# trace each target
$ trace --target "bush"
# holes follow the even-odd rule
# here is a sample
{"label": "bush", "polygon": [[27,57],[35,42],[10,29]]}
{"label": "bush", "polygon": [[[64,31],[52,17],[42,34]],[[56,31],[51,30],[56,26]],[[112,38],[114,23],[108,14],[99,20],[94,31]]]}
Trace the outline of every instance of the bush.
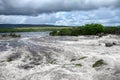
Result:
{"label": "bush", "polygon": [[20,38],[22,36],[20,34],[10,33],[11,34],[4,33],[6,34],[1,34],[2,37],[9,37],[16,38]]}
{"label": "bush", "polygon": [[2,37],[7,37],[7,34],[1,34]]}
{"label": "bush", "polygon": [[83,34],[86,35],[96,35],[96,34],[104,32],[104,26],[100,24],[85,24],[87,25],[83,26]]}
{"label": "bush", "polygon": [[104,32],[104,26],[100,24],[87,24],[81,27],[74,27],[71,29],[63,29],[58,31],[54,31],[50,33],[50,35],[54,36],[58,35],[56,36],[68,36],[66,35],[71,36],[85,35],[96,35],[96,34]]}
{"label": "bush", "polygon": [[53,36],[58,36],[59,32],[60,31],[55,30],[51,32],[50,35]]}
{"label": "bush", "polygon": [[71,35],[71,29],[63,29],[61,30],[60,30],[58,34],[62,36],[63,36]]}
{"label": "bush", "polygon": [[21,35],[20,34],[10,33],[10,35],[9,36],[14,38],[21,37]]}
{"label": "bush", "polygon": [[49,34],[52,36],[64,36],[71,35],[71,29],[62,29],[58,31],[56,30],[53,31]]}
{"label": "bush", "polygon": [[109,34],[120,34],[120,28],[118,27],[113,27],[115,26],[111,27],[105,27],[104,33]]}
{"label": "bush", "polygon": [[77,36],[82,35],[83,31],[83,27],[78,27],[76,28],[77,27],[71,29],[71,35],[73,36]]}

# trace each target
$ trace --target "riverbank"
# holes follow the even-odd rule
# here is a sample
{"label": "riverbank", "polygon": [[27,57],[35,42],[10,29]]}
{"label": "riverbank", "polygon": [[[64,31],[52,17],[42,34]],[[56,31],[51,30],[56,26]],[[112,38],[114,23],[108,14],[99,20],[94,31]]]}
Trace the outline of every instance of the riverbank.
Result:
{"label": "riverbank", "polygon": [[111,34],[120,35],[120,27],[114,27],[116,26],[112,27],[106,27],[101,24],[86,24],[80,27],[75,27],[68,29],[55,30],[50,33],[50,35],[55,36],[73,36],[88,35],[97,35],[102,36],[107,34]]}
{"label": "riverbank", "polygon": [[33,32],[46,31],[51,31],[65,29],[70,29],[72,27],[23,27],[21,28],[0,28],[0,33],[4,33],[13,32]]}
{"label": "riverbank", "polygon": [[[55,36],[71,36],[86,35],[95,35],[102,32],[102,33],[107,34],[116,34],[117,35],[118,34],[119,36],[120,32],[120,27],[114,26],[108,26],[106,27],[100,24],[87,24],[83,26],[78,27],[80,26],[76,27],[78,26],[74,27],[76,26],[72,27],[68,27],[70,26],[62,27],[64,26],[60,27],[61,26],[57,27],[21,27],[11,28],[13,27],[9,28],[3,28],[5,27],[1,28],[0,29],[0,33],[10,33],[13,32],[11,33],[16,32],[37,32],[48,31],[52,31],[50,34],[50,35]],[[99,30],[100,28],[101,26],[101,30]],[[100,27],[97,29],[95,28]]]}

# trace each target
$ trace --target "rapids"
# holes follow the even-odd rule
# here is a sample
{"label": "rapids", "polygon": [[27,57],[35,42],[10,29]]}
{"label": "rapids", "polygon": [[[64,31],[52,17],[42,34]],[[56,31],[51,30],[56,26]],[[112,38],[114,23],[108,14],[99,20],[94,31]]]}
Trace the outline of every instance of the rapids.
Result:
{"label": "rapids", "polygon": [[[75,36],[77,37],[71,36],[49,36],[47,32],[41,32],[39,33],[21,33],[22,37],[13,39],[11,38],[4,39],[0,38],[0,80],[120,80],[120,36],[116,35],[107,35],[100,38],[96,36]],[[102,64],[97,67],[93,67],[93,63],[94,65],[98,60],[102,60],[101,59],[104,61],[105,65],[102,65]],[[113,43],[114,41],[115,45],[108,47],[105,46],[105,43]]]}

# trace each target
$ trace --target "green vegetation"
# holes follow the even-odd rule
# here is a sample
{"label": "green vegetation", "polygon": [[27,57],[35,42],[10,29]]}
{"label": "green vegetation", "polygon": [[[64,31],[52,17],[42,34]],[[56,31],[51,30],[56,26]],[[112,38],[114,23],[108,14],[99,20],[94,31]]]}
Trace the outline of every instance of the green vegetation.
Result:
{"label": "green vegetation", "polygon": [[79,27],[75,27],[67,29],[56,30],[50,33],[50,35],[55,36],[73,36],[86,35],[96,35],[101,33],[108,34],[120,34],[120,28],[118,27],[104,27],[103,25],[99,24],[86,24],[86,25]]}
{"label": "green vegetation", "polygon": [[104,33],[107,34],[120,34],[120,27],[116,27],[114,26],[112,27],[104,27]]}
{"label": "green vegetation", "polygon": [[10,35],[9,36],[14,38],[21,37],[21,35],[20,34],[10,33]]}
{"label": "green vegetation", "polygon": [[104,32],[104,28],[103,25],[99,24],[87,24],[81,27],[76,27],[69,29],[62,29],[58,31],[54,31],[49,34],[53,36],[59,36],[57,35],[64,36],[71,35],[72,36],[85,35],[96,35],[96,34]]}
{"label": "green vegetation", "polygon": [[92,68],[93,67],[99,67],[103,65],[108,65],[103,61],[105,60],[101,59],[97,61],[93,64]]}
{"label": "green vegetation", "polygon": [[56,30],[50,33],[50,35],[55,36],[60,36],[58,35],[63,36],[71,35],[71,29],[62,29],[60,30]]}
{"label": "green vegetation", "polygon": [[88,35],[95,35],[99,33],[104,32],[104,26],[100,24],[85,24],[87,25],[83,26],[83,33],[81,34]]}
{"label": "green vegetation", "polygon": [[[104,27],[103,25],[99,24],[88,24],[78,27],[37,27],[39,26],[35,27],[28,27],[14,28],[0,28],[0,33],[3,33],[8,32],[6,33],[11,32],[30,32],[45,31],[53,31],[49,34],[52,36],[72,36],[87,35],[96,35],[101,33],[108,34],[120,34],[120,27],[110,26],[112,27],[108,26],[110,27]],[[7,35],[2,35],[5,36]]]}
{"label": "green vegetation", "polygon": [[56,64],[56,59],[52,59],[54,60],[50,60],[49,63],[52,64]]}
{"label": "green vegetation", "polygon": [[1,34],[2,37],[7,37],[7,34]]}
{"label": "green vegetation", "polygon": [[75,64],[75,66],[81,67],[83,65],[81,64]]}
{"label": "green vegetation", "polygon": [[25,27],[23,28],[0,28],[0,32],[2,33],[11,32],[31,32],[44,31],[53,31],[57,30],[66,29],[67,28],[68,29],[72,27]]}
{"label": "green vegetation", "polygon": [[4,34],[6,33],[0,35],[3,37],[9,37],[16,38],[20,38],[22,36],[19,34],[12,33],[8,34]]}

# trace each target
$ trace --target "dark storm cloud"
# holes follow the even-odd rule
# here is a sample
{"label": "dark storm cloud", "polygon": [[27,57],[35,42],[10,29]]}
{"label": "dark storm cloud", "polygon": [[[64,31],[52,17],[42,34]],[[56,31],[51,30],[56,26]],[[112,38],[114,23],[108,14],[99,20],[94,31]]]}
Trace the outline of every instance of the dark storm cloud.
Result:
{"label": "dark storm cloud", "polygon": [[116,8],[120,6],[120,4],[119,6],[120,0],[0,0],[0,15],[37,15],[43,13],[49,13],[63,11],[68,11],[83,10],[83,11],[96,9],[98,8],[105,7]]}

